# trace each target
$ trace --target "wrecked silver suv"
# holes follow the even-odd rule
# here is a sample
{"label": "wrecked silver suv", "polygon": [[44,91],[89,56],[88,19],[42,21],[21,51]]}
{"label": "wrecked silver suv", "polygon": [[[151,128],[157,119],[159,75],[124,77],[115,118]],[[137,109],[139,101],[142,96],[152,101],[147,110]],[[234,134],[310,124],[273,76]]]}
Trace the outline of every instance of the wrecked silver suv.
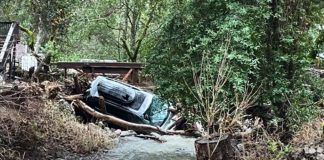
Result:
{"label": "wrecked silver suv", "polygon": [[115,116],[130,122],[146,124],[154,125],[155,126],[160,126],[163,130],[169,127],[172,115],[173,114],[169,110],[170,105],[166,102],[156,95],[125,83],[111,79],[102,76],[98,76],[91,84],[91,87],[87,90],[86,97],[86,103],[93,108],[98,111],[100,111],[98,97],[101,96],[104,98],[106,110],[107,113]]}

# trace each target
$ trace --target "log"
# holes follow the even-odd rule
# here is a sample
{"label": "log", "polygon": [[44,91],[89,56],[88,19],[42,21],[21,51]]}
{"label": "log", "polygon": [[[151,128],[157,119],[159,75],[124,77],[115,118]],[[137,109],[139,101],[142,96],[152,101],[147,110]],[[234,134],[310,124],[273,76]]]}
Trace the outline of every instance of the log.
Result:
{"label": "log", "polygon": [[73,103],[77,107],[83,110],[92,116],[98,119],[105,121],[114,125],[116,125],[129,130],[133,130],[136,132],[145,133],[143,134],[148,134],[152,132],[156,132],[164,135],[169,133],[156,126],[154,126],[143,124],[138,124],[129,122],[116,117],[111,115],[106,115],[96,111],[80,100],[77,100],[73,101]]}
{"label": "log", "polygon": [[232,145],[232,139],[233,139],[231,135],[226,134],[220,137],[216,137],[212,139],[210,139],[202,138],[195,141],[196,159],[199,160],[227,160],[229,159],[234,160],[239,159],[239,153],[237,149],[233,143]]}

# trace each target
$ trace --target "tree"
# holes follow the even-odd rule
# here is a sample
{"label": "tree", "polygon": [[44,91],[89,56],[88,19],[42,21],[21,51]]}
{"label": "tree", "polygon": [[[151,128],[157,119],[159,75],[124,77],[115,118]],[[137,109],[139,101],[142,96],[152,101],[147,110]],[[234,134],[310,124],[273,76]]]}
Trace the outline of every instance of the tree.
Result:
{"label": "tree", "polygon": [[[148,35],[148,31],[151,27],[152,22],[155,18],[158,8],[161,2],[162,1],[156,1],[152,0],[147,3],[144,3],[147,1],[135,0],[134,1],[128,0],[124,0],[123,3],[125,10],[124,23],[125,23],[121,28],[123,37],[121,38],[122,46],[125,50],[125,51],[129,58],[132,62],[136,62],[140,53],[140,50],[143,42],[147,36]],[[147,15],[142,15],[145,14]]]}
{"label": "tree", "polygon": [[[296,1],[260,0],[238,1],[233,0],[227,1],[214,0],[212,1],[196,1],[188,2],[185,8],[179,12],[175,12],[166,25],[160,34],[160,41],[157,41],[151,55],[149,57],[148,71],[152,76],[155,83],[159,86],[161,95],[169,99],[178,99],[186,106],[185,111],[191,113],[195,113],[195,107],[196,102],[185,85],[184,81],[192,79],[192,67],[199,69],[201,58],[204,53],[210,53],[209,59],[217,64],[224,53],[222,44],[227,41],[230,43],[227,58],[230,64],[232,73],[229,78],[227,86],[223,86],[228,98],[235,96],[235,92],[242,93],[246,84],[251,84],[250,87],[262,85],[261,95],[258,101],[259,104],[270,103],[275,106],[273,109],[278,111],[280,117],[285,118],[289,99],[295,97],[289,97],[302,86],[298,83],[303,68],[307,66],[305,58],[313,41],[312,37],[309,34],[310,29],[316,25],[320,15],[319,1],[314,0],[310,1]],[[194,86],[194,81],[187,82],[188,86]]]}
{"label": "tree", "polygon": [[[160,23],[166,8],[166,2],[152,0],[148,1],[140,0],[112,0],[108,1],[104,0],[97,0],[92,2],[84,1],[77,4],[73,10],[74,14],[72,16],[74,20],[68,29],[69,31],[67,37],[66,47],[65,51],[70,52],[77,52],[83,55],[88,54],[87,56],[99,57],[109,57],[114,59],[136,61],[143,55],[150,41],[149,40],[160,27]],[[89,56],[89,52],[96,52],[96,54],[90,54]]]}
{"label": "tree", "polygon": [[1,8],[4,16],[2,18],[3,20],[8,21],[15,21],[21,23],[27,30],[27,28],[36,35],[35,50],[37,54],[40,48],[40,47],[49,41],[56,41],[60,39],[60,37],[66,33],[66,28],[69,22],[68,18],[69,14],[70,8],[75,2],[74,0],[70,1],[62,0],[50,0],[45,2],[37,0],[25,1],[10,0],[5,0],[0,4],[2,4]]}

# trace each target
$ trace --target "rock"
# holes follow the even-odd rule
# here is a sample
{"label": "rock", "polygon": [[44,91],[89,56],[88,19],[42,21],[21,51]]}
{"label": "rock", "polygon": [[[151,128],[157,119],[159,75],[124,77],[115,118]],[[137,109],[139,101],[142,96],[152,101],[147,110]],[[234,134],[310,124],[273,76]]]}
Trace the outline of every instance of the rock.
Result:
{"label": "rock", "polygon": [[319,160],[324,160],[324,154],[318,154],[316,158]]}
{"label": "rock", "polygon": [[97,125],[104,129],[105,128],[105,124],[101,121],[99,121]]}
{"label": "rock", "polygon": [[244,144],[240,143],[238,145],[237,143],[237,148],[241,151],[245,150],[244,149]]}
{"label": "rock", "polygon": [[59,108],[63,111],[65,111],[72,114],[75,114],[75,111],[72,105],[63,99],[60,99],[59,102]]}
{"label": "rock", "polygon": [[119,136],[120,134],[121,136],[122,131],[119,129],[118,129],[114,131],[115,134]]}
{"label": "rock", "polygon": [[316,149],[317,153],[323,153],[324,149],[321,147],[319,147]]}
{"label": "rock", "polygon": [[[112,133],[111,129],[108,127],[104,127],[104,130],[107,132]],[[115,134],[117,133],[115,132],[114,132]]]}
{"label": "rock", "polygon": [[305,159],[320,160],[324,160],[324,147],[323,149],[324,144],[324,140],[320,140],[315,143],[309,144],[308,144],[296,148],[283,158],[283,159],[296,160]]}
{"label": "rock", "polygon": [[129,136],[136,135],[136,132],[132,130],[128,130],[126,131],[121,131],[120,137],[121,136],[122,137]]}
{"label": "rock", "polygon": [[307,154],[312,154],[316,153],[316,149],[312,147],[305,150],[304,148],[304,152]]}

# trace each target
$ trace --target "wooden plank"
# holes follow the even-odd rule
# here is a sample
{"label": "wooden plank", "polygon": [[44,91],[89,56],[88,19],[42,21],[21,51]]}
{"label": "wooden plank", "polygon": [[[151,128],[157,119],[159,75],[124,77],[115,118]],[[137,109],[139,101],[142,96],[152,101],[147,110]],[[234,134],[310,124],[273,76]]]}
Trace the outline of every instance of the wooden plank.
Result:
{"label": "wooden plank", "polygon": [[138,69],[143,68],[144,65],[141,63],[136,63],[118,62],[59,62],[55,63],[51,63],[59,68],[74,68],[74,69],[86,67],[101,67],[118,68],[125,68],[132,69],[130,68]]}
{"label": "wooden plank", "polygon": [[3,46],[2,47],[0,55],[0,59],[1,65],[5,65],[4,64],[6,60],[8,58],[3,56],[5,56],[5,53],[8,48],[7,48],[9,44],[10,40],[12,37],[12,35],[14,31],[16,24],[14,23],[12,23],[7,36],[6,35],[6,39]]}
{"label": "wooden plank", "polygon": [[88,73],[103,73],[118,74],[127,74],[129,70],[129,68],[118,68],[102,67],[90,67],[88,68],[82,68],[83,72]]}
{"label": "wooden plank", "polygon": [[126,79],[130,76],[131,73],[131,79],[136,82],[138,82],[138,70],[144,68],[144,64],[140,63],[136,63],[118,62],[93,62],[89,63],[85,62],[60,62],[56,63],[51,63],[57,66],[59,68],[63,68],[65,71],[65,77],[66,75],[66,70],[69,69],[73,69],[80,70],[80,69],[85,73],[90,73],[93,75],[92,76],[96,73],[120,74],[127,75],[123,78]]}

